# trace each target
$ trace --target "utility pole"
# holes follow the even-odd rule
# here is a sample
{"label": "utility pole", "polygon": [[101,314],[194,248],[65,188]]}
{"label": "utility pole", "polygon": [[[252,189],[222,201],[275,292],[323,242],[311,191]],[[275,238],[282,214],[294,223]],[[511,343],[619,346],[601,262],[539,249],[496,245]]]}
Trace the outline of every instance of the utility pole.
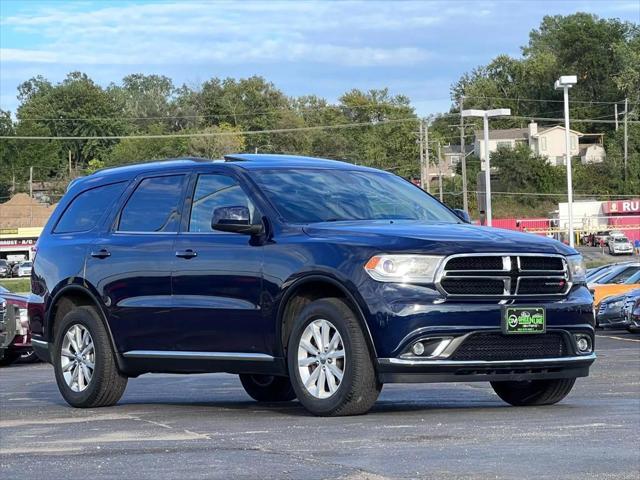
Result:
{"label": "utility pole", "polygon": [[420,184],[423,190],[425,189],[425,185],[424,154],[424,137],[423,128],[424,120],[420,118],[419,127],[419,138],[420,160]]}
{"label": "utility pole", "polygon": [[424,139],[425,147],[425,165],[426,187],[426,191],[430,194],[430,181],[429,168],[430,158],[428,134],[428,119],[425,123],[425,141]]}
{"label": "utility pole", "polygon": [[467,182],[466,161],[466,151],[464,137],[464,118],[462,114],[463,108],[463,101],[464,97],[462,94],[459,101],[460,121],[460,143],[461,165],[462,180],[463,200],[463,210],[468,212]]}
{"label": "utility pole", "polygon": [[628,153],[628,98],[625,98],[624,123],[624,180],[626,186],[627,178]]}
{"label": "utility pole", "polygon": [[618,129],[618,105],[616,102],[614,105],[614,109],[615,127],[616,132]]}
{"label": "utility pole", "polygon": [[30,167],[29,187],[29,192],[30,198],[33,198],[33,166]]}
{"label": "utility pole", "polygon": [[441,145],[439,140],[437,145],[438,157],[438,171],[439,181],[438,179],[439,185],[439,198],[442,203],[443,201],[443,187],[442,168],[441,149]]}
{"label": "utility pole", "polygon": [[70,180],[72,177],[72,153],[70,149],[68,152],[68,164],[69,174]]}

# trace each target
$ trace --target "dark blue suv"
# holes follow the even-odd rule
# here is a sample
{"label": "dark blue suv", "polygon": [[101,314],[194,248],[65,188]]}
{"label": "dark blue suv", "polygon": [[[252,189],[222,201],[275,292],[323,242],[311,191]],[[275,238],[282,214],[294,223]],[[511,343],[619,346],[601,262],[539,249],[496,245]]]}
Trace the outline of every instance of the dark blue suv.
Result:
{"label": "dark blue suv", "polygon": [[57,383],[66,402],[79,408],[114,405],[123,394],[128,378],[151,372],[191,373],[226,372],[238,374],[247,393],[258,401],[287,401],[295,398],[316,415],[344,415],[364,413],[372,406],[385,382],[489,381],[500,398],[513,405],[555,404],[569,393],[577,377],[586,376],[595,356],[592,298],[585,284],[585,270],[578,252],[558,242],[538,236],[470,225],[464,212],[453,211],[410,183],[390,173],[336,161],[290,156],[241,154],[217,161],[189,158],[102,170],[73,182],[45,228],[37,246],[29,308],[34,346],[40,357],[54,364]]}

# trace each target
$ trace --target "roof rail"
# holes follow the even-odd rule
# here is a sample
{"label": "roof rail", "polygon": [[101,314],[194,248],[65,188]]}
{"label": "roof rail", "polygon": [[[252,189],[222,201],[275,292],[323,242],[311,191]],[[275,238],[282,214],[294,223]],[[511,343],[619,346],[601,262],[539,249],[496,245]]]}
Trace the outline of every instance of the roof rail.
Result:
{"label": "roof rail", "polygon": [[125,164],[106,167],[97,170],[91,173],[91,175],[111,170],[129,166],[150,164],[151,163],[158,163],[176,161],[190,161],[198,163],[210,163],[216,161],[210,158],[198,157],[178,157],[176,158],[170,158],[164,159],[143,161],[129,164]]}

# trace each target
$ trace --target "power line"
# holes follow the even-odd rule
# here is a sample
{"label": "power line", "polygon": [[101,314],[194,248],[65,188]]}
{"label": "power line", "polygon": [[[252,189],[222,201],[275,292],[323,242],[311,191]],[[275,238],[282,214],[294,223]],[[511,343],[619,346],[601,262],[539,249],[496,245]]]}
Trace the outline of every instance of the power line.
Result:
{"label": "power line", "polygon": [[[150,139],[173,138],[208,137],[220,137],[238,135],[250,135],[284,133],[289,133],[330,129],[352,128],[357,127],[410,122],[418,122],[420,118],[414,117],[408,118],[383,120],[375,122],[362,122],[332,125],[326,125],[290,128],[258,130],[214,132],[204,132],[169,134],[118,135],[108,136],[109,135],[97,136],[19,136],[1,135],[0,139],[12,140],[89,140],[94,139],[105,140],[128,139]],[[510,115],[504,118],[541,121],[560,122],[564,120],[560,118]],[[616,120],[592,119],[574,119],[571,121],[581,123],[596,123],[613,124]],[[631,124],[640,124],[639,120],[628,120],[627,122]],[[446,116],[457,116],[460,114],[449,114]]]}
{"label": "power line", "polygon": [[[529,102],[550,103],[563,103],[563,100],[549,99],[539,99],[527,98],[509,97],[487,96],[471,96],[465,95],[465,98],[480,99],[485,99],[508,100]],[[624,102],[624,100],[618,101],[589,101],[573,100],[572,98],[571,103],[573,104],[577,103],[582,104],[603,104],[610,105],[619,104]]]}
{"label": "power line", "polygon": [[288,133],[332,129],[353,128],[357,127],[410,122],[418,122],[419,118],[413,117],[408,118],[383,120],[375,122],[362,122],[332,125],[326,125],[276,129],[238,131],[210,132],[181,133],[173,134],[154,134],[132,135],[118,135],[108,136],[104,135],[90,136],[0,136],[0,139],[29,140],[87,140],[98,139],[102,140],[129,139],[150,139],[173,138],[210,137],[221,137],[239,135],[251,135],[281,133]]}

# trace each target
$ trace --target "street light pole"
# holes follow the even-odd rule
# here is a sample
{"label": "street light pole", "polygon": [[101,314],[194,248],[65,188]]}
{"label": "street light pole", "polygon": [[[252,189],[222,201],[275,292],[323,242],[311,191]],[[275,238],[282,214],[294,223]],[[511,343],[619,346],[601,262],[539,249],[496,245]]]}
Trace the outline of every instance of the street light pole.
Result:
{"label": "street light pole", "polygon": [[492,226],[491,190],[490,179],[490,162],[489,139],[489,117],[500,116],[511,116],[511,109],[503,109],[483,110],[471,109],[471,110],[462,110],[462,116],[483,117],[484,139],[485,173],[485,208],[486,226]]}
{"label": "street light pole", "polygon": [[569,245],[574,248],[574,234],[573,215],[572,166],[571,162],[570,139],[569,104],[569,96],[568,92],[571,87],[577,83],[577,76],[561,76],[555,83],[555,89],[558,90],[562,89],[564,93],[564,109],[565,131],[565,152],[567,175],[568,201],[568,224]]}
{"label": "street light pole", "polygon": [[485,203],[486,207],[485,210],[486,226],[492,226],[492,217],[491,194],[490,169],[489,135],[489,117],[486,110],[483,117],[484,139],[485,171]]}

